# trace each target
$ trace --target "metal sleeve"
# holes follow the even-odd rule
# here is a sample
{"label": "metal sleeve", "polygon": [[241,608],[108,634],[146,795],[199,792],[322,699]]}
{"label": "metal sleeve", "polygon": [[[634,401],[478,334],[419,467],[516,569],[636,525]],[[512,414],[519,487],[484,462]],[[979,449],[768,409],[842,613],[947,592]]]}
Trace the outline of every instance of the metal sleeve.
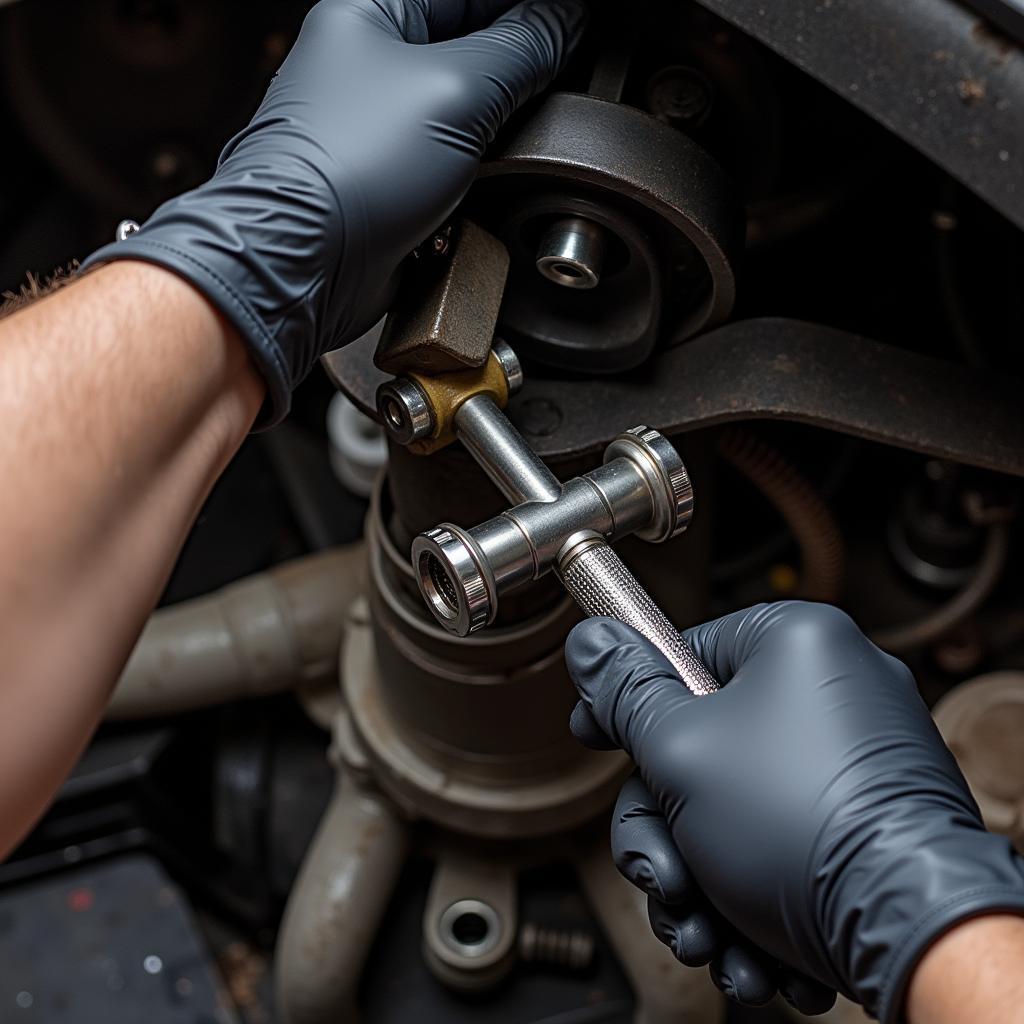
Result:
{"label": "metal sleeve", "polygon": [[635,629],[658,648],[676,670],[689,690],[699,697],[719,690],[719,685],[690,647],[679,631],[673,626],[614,551],[601,540],[583,541],[571,549],[562,560],[560,572],[565,588],[589,617],[604,616],[618,620]]}

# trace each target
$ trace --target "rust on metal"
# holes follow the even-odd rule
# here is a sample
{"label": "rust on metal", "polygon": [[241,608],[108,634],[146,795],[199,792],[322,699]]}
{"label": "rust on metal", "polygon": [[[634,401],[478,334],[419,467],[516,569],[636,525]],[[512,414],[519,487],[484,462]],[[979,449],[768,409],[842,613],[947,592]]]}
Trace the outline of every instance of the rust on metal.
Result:
{"label": "rust on metal", "polygon": [[375,365],[387,373],[399,375],[415,371],[434,374],[482,367],[486,363],[494,335],[509,265],[509,256],[503,244],[472,221],[463,221],[455,230],[455,238],[437,258],[423,257],[406,279],[396,305],[389,315],[374,357]]}

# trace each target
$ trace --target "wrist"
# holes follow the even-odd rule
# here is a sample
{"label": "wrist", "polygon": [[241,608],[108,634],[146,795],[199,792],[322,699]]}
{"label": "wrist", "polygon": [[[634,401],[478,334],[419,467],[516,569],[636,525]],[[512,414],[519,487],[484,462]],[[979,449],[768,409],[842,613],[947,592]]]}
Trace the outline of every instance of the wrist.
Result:
{"label": "wrist", "polygon": [[176,396],[174,408],[181,410],[184,429],[201,428],[216,464],[224,466],[251,428],[267,389],[240,334],[203,292],[176,273],[145,261],[129,259],[98,269],[95,277],[118,298],[111,302],[134,300],[141,294],[151,302],[154,314],[172,319],[179,329],[157,339],[144,335],[126,340],[121,349],[128,352],[137,343],[139,352],[131,353],[137,363],[145,359],[154,367],[164,367],[169,377],[172,373],[183,393]]}
{"label": "wrist", "polygon": [[936,939],[925,952],[914,970],[907,990],[906,1017],[908,1024],[957,1024],[967,1018],[989,1021],[993,1024],[1024,1019],[1024,916],[984,915],[960,922]]}
{"label": "wrist", "polygon": [[[883,829],[875,819],[873,837],[838,873],[840,881],[824,904],[819,904],[818,920],[828,924],[823,933],[838,973],[865,1008],[885,1024],[900,1022],[910,979],[935,940],[968,918],[1003,912],[1024,914],[1024,862],[1005,837],[994,835],[973,824],[960,808],[937,811],[931,808],[926,822],[895,814]],[[842,919],[829,920],[829,905],[845,907]],[[844,850],[836,848],[832,856],[841,860]]]}
{"label": "wrist", "polygon": [[132,260],[162,267],[190,284],[236,331],[266,384],[267,400],[257,426],[270,426],[287,415],[293,389],[312,367],[337,330],[326,313],[326,296],[334,291],[340,256],[332,241],[342,238],[341,219],[336,199],[319,176],[310,175],[308,167],[285,169],[269,165],[256,170],[221,168],[209,182],[162,205],[134,236],[102,248],[85,261],[83,270],[111,261]]}

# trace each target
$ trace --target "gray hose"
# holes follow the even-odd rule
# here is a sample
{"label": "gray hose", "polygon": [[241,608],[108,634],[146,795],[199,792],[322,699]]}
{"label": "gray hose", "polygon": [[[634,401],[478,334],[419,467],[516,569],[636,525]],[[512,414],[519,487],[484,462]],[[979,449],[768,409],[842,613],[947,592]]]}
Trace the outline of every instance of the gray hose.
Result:
{"label": "gray hose", "polygon": [[361,542],[297,559],[234,583],[214,593],[155,611],[149,620],[116,687],[107,710],[107,718],[126,719],[172,714],[237,699],[282,691],[304,683],[335,677],[346,612],[355,597],[363,592],[365,549]]}
{"label": "gray hose", "polygon": [[275,997],[281,1024],[356,1024],[356,993],[362,969],[404,863],[407,849],[407,827],[398,817],[391,804],[366,791],[343,772],[338,777],[335,793],[312,841],[286,907],[275,951]]}
{"label": "gray hose", "polygon": [[1006,562],[1009,544],[1009,532],[1006,524],[996,523],[989,527],[982,556],[974,575],[964,588],[946,603],[919,620],[905,625],[880,630],[871,634],[871,639],[881,648],[893,654],[902,654],[916,649],[936,640],[974,612],[989,596],[998,582]]}

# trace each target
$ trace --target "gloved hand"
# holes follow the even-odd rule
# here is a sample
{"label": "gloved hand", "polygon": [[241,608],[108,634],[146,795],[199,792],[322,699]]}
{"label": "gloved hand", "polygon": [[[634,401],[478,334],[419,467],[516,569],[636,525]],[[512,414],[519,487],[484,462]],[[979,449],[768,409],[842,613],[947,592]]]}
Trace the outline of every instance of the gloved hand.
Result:
{"label": "gloved hand", "polygon": [[696,628],[686,634],[695,651],[725,686],[710,697],[693,698],[658,651],[627,626],[604,619],[589,620],[572,631],[565,651],[582,699],[572,718],[573,731],[586,743],[622,746],[635,760],[640,772],[626,783],[614,812],[612,852],[622,873],[648,894],[652,926],[682,962],[692,965],[713,961],[712,976],[725,992],[749,1004],[768,1000],[778,985],[798,1008],[821,1013],[833,1000],[827,986],[841,991],[887,1023],[899,1020],[909,975],[929,944],[957,921],[988,911],[1024,912],[1024,863],[1005,838],[984,831],[977,806],[903,664],[876,648],[845,614],[829,606],[794,602],[758,606]]}
{"label": "gloved hand", "polygon": [[511,0],[323,0],[309,12],[297,40],[250,125],[226,145],[211,181],[162,205],[135,236],[97,251],[84,266],[121,258],[147,260],[177,272],[203,292],[237,327],[267,381],[269,404],[262,419],[265,426],[287,414],[291,391],[324,352],[357,338],[383,314],[392,294],[399,265],[452,211],[472,183],[482,151],[514,109],[548,84],[562,65],[582,29],[586,15],[580,0],[530,0],[513,7]]}

